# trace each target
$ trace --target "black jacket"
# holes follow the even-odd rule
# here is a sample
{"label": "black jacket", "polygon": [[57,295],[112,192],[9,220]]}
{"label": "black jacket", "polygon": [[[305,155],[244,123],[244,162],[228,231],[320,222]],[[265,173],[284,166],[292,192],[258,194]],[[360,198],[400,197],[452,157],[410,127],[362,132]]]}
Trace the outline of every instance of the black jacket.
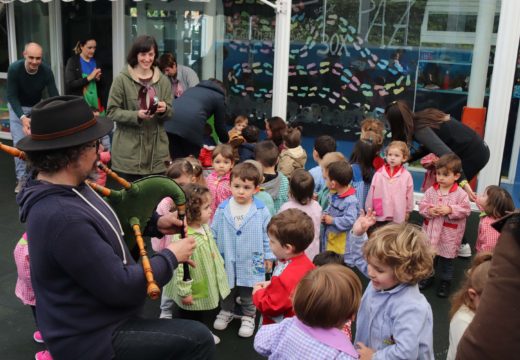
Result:
{"label": "black jacket", "polygon": [[225,94],[223,89],[211,80],[204,80],[195,86],[186,90],[181,97],[174,99],[173,103],[174,115],[170,120],[166,121],[164,125],[166,132],[182,137],[187,141],[197,145],[202,146],[204,137],[204,127],[208,119],[213,115],[214,119],[215,129],[220,141],[224,143],[228,142],[228,135],[225,123]]}
{"label": "black jacket", "polygon": [[[89,82],[87,79],[82,77],[82,72],[80,60],[80,55],[74,55],[68,59],[65,69],[65,94],[70,95],[83,96],[83,89]],[[103,105],[106,109],[105,88],[105,84],[103,74],[100,80],[96,82],[97,90],[98,97],[102,100]]]}
{"label": "black jacket", "polygon": [[247,160],[254,160],[255,156],[254,152],[256,144],[252,143],[244,143],[239,146],[238,151],[240,159],[239,162],[243,162]]}

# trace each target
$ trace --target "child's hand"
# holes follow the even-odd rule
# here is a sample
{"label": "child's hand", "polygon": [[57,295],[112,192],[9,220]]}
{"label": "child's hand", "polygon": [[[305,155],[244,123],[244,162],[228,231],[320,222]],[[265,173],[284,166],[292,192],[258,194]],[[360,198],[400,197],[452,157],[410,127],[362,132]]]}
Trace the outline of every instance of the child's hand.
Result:
{"label": "child's hand", "polygon": [[192,295],[188,295],[188,296],[182,298],[181,301],[183,305],[193,305],[193,299]]}
{"label": "child's hand", "polygon": [[427,211],[430,216],[435,217],[440,215],[438,211],[438,207],[437,206],[433,206],[429,208],[428,209]]}
{"label": "child's hand", "polygon": [[371,209],[369,209],[366,213],[362,209],[359,216],[355,222],[352,228],[353,235],[360,236],[367,232],[367,231],[370,227],[376,223],[375,211]]}
{"label": "child's hand", "polygon": [[322,222],[328,225],[330,225],[334,224],[334,218],[331,216],[327,214],[324,214],[322,217]]}
{"label": "child's hand", "polygon": [[438,209],[438,213],[442,216],[446,216],[452,213],[452,211],[451,207],[446,205],[447,206],[439,206]]}
{"label": "child's hand", "polygon": [[264,262],[264,266],[266,273],[270,273],[272,272],[273,262],[274,261],[269,260],[265,260]]}
{"label": "child's hand", "polygon": [[263,289],[270,285],[271,281],[263,281],[265,282],[260,282],[254,285],[252,293],[254,294],[257,291],[261,289]]}
{"label": "child's hand", "polygon": [[366,346],[365,345],[364,343],[360,342],[359,341],[356,345],[358,346],[357,350],[360,355],[360,360],[368,360],[372,359],[373,355],[375,352],[374,350]]}

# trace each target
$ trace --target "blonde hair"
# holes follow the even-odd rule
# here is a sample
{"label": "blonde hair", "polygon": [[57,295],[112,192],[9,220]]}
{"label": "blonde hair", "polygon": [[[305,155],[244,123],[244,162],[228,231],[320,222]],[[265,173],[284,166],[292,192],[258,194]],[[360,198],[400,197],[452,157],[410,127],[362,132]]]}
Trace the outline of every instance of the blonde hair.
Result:
{"label": "blonde hair", "polygon": [[414,284],[431,276],[433,269],[433,261],[434,255],[428,244],[428,239],[426,234],[421,228],[416,225],[406,223],[402,224],[397,224],[391,223],[375,230],[365,244],[363,250],[366,259],[375,258],[384,264],[393,268],[395,276],[400,283]]}
{"label": "blonde hair", "polygon": [[385,151],[385,155],[388,153],[389,149],[394,148],[398,149],[403,154],[404,160],[405,161],[409,158],[410,154],[410,151],[406,143],[402,141],[393,141],[386,147]]}
{"label": "blonde hair", "polygon": [[329,152],[324,155],[320,163],[320,166],[323,170],[328,168],[329,165],[334,162],[339,161],[346,161],[346,159],[344,155],[340,152]]}
{"label": "blonde hair", "polygon": [[467,270],[465,276],[465,281],[459,290],[453,295],[451,300],[452,306],[450,310],[450,320],[462,305],[466,305],[471,311],[476,311],[476,308],[472,300],[469,295],[468,290],[473,289],[477,294],[481,295],[488,278],[493,256],[492,252],[483,252],[477,254],[473,260],[470,269]]}
{"label": "blonde hair", "polygon": [[195,183],[196,183],[203,186],[207,186],[205,179],[203,175],[203,168],[199,160],[194,157],[191,155],[185,158],[188,162],[192,163],[191,164],[193,169],[193,177],[195,177]]}
{"label": "blonde hair", "polygon": [[307,273],[298,284],[295,290],[293,298],[293,307],[298,319],[307,325],[312,327],[329,328],[339,328],[349,320],[358,310],[360,304],[362,293],[362,285],[357,275],[351,270],[343,265],[333,264],[326,264],[315,269]]}
{"label": "blonde hair", "polygon": [[373,118],[365,118],[361,123],[361,130],[360,139],[371,143],[375,145],[382,145],[384,137],[384,126],[383,122]]}

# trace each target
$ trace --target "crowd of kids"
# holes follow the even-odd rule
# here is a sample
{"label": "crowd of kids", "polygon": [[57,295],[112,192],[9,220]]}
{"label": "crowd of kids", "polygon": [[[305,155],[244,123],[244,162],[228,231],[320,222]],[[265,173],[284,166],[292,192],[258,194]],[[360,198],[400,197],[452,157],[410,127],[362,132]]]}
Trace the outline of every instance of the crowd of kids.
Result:
{"label": "crowd of kids", "polygon": [[[418,205],[419,213],[423,218],[422,228],[407,222],[414,208],[413,181],[406,164],[410,154],[407,143],[395,140],[383,147],[384,127],[378,120],[368,119],[363,122],[361,134],[348,159],[337,150],[334,138],[325,134],[315,139],[312,157],[318,165],[305,171],[307,155],[302,146],[302,127],[283,127],[277,117],[266,122],[267,140],[260,141],[260,130],[240,115],[229,132],[230,143],[203,148],[202,162],[192,157],[172,160],[165,175],[181,185],[186,195],[186,233],[196,240],[197,246],[192,257],[196,265],[191,271],[191,280],[185,282],[181,266],[162,292],[160,318],[170,319],[174,316],[199,321],[207,311],[220,308],[212,327],[222,332],[235,319],[240,319],[239,337],[251,337],[255,333],[257,313],[262,317],[253,346],[259,354],[275,359],[294,358],[333,359],[433,359],[433,317],[430,305],[420,291],[433,284],[435,276],[440,279],[437,291],[439,297],[448,297],[454,274],[454,263],[471,209],[469,195],[456,183],[462,172],[461,160],[453,153],[429,158],[428,167],[432,179]],[[477,255],[460,290],[454,294],[451,314],[448,359],[454,359],[458,342],[478,306],[499,234],[490,224],[515,209],[510,195],[499,186],[489,186],[477,200],[477,205],[482,211],[476,244]],[[26,234],[14,249],[18,269],[17,296],[34,310],[37,305],[31,290]],[[180,237],[167,235],[162,238],[152,238],[152,250],[159,251]],[[176,211],[174,201],[167,196],[157,207],[158,214]],[[370,280],[364,293],[359,278],[350,268],[356,268]],[[44,342],[37,330],[33,340]],[[351,324],[355,324],[355,339],[352,338]],[[109,144],[105,161],[109,161]],[[221,340],[214,334],[215,344]]]}

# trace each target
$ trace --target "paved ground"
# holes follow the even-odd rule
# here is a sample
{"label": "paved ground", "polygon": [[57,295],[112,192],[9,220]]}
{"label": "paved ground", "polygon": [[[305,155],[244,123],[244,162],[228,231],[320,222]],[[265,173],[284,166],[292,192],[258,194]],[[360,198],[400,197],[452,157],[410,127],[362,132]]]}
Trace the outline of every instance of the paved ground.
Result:
{"label": "paved ground", "polygon": [[[16,270],[12,255],[15,245],[23,231],[23,227],[18,220],[18,212],[13,191],[15,185],[13,160],[7,155],[0,152],[0,220],[0,332],[0,360],[25,360],[34,358],[34,353],[44,348],[40,345],[36,344],[32,340],[34,325],[31,311],[20,303],[14,294],[16,279]],[[252,339],[242,339],[237,336],[239,321],[235,320],[225,332],[215,331],[222,341],[217,347],[217,359],[261,359],[253,350]],[[448,320],[449,302],[445,299],[440,299],[435,296],[435,289],[433,288],[424,292],[432,306],[434,314],[434,344],[436,359],[445,359],[448,343]],[[467,235],[470,242],[474,244],[479,216],[473,214],[468,223]],[[145,310],[146,315],[152,317],[159,316],[159,302],[148,301]],[[469,261],[457,258],[456,263],[457,283]],[[213,320],[213,314],[208,314],[207,325],[211,324]]]}

